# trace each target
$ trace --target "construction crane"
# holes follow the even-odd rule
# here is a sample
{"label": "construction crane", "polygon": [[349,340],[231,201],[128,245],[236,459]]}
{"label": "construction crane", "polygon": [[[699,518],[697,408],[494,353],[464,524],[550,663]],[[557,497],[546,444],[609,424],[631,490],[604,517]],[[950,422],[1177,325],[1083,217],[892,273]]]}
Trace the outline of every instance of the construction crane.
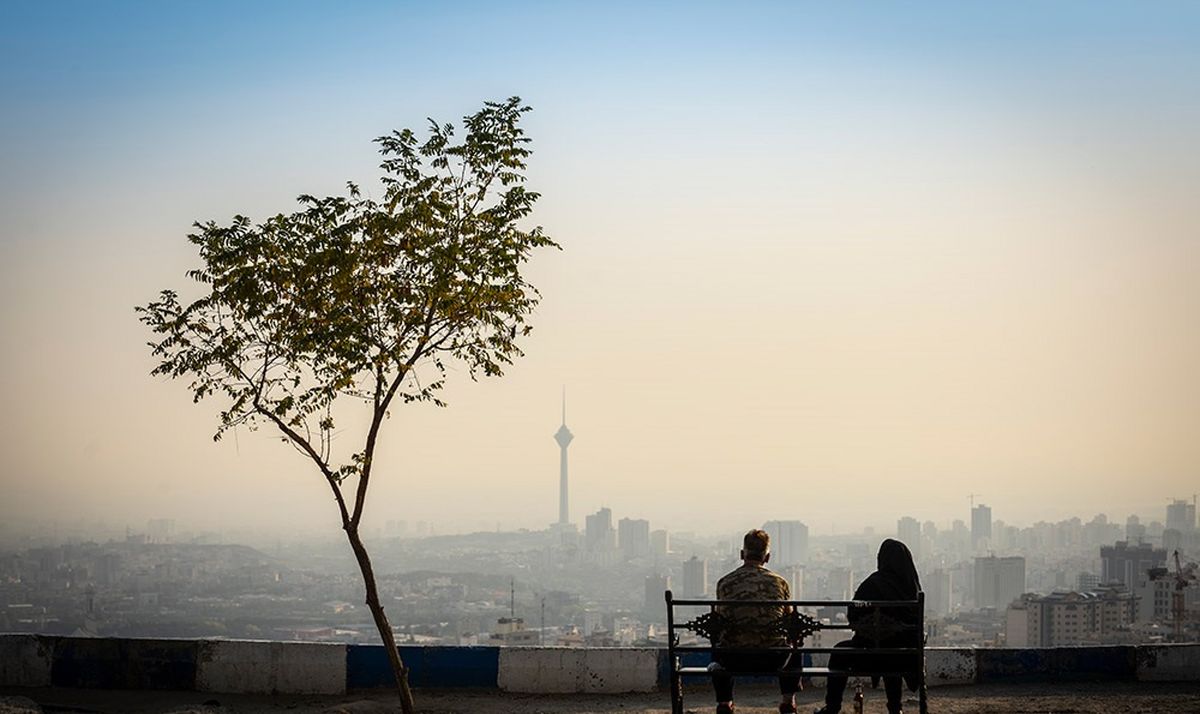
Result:
{"label": "construction crane", "polygon": [[980,497],[984,494],[971,493],[973,494],[968,494],[968,497],[972,511],[974,508],[974,500],[976,497]]}

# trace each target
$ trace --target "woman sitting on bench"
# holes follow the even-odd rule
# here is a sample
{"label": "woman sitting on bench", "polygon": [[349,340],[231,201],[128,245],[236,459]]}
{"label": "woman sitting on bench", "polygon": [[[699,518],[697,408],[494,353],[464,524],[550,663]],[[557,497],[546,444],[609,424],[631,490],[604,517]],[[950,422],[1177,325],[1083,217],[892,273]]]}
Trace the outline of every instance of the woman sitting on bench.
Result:
{"label": "woman sitting on bench", "polygon": [[[887,538],[881,545],[877,559],[878,570],[870,575],[855,591],[854,600],[898,601],[916,600],[921,587],[911,553],[905,543]],[[829,668],[852,671],[859,667],[863,670],[914,671],[913,675],[883,677],[889,714],[902,714],[902,678],[912,691],[917,689],[920,665],[911,661],[912,657],[904,654],[867,654],[835,653],[830,657]],[[876,638],[857,632],[852,639],[839,643],[836,647],[915,647],[921,644],[923,634],[914,628],[919,621],[919,613],[912,612],[908,607],[879,608],[890,618],[912,627],[888,636]],[[848,679],[841,675],[831,675],[827,678],[826,703],[816,714],[838,714]],[[847,615],[851,625],[865,621],[873,614],[874,608],[851,608]]]}

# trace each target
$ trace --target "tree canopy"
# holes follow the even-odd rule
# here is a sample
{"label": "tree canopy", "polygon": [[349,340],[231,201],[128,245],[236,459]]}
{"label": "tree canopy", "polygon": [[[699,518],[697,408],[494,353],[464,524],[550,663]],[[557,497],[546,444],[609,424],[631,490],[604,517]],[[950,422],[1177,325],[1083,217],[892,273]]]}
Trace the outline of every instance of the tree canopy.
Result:
{"label": "tree canopy", "polygon": [[[365,474],[379,422],[396,401],[442,403],[438,396],[450,361],[466,364],[472,377],[498,375],[521,353],[516,340],[530,331],[527,319],[541,297],[520,272],[534,249],[557,245],[538,227],[522,228],[540,194],[525,189],[523,173],[530,150],[519,120],[530,109],[514,96],[464,118],[461,141],[453,125],[431,122],[423,140],[408,128],[376,139],[382,159],[384,197],[373,201],[351,182],[345,196],[299,196],[300,209],[256,224],[240,214],[228,225],[197,223],[188,238],[198,248],[204,266],[187,274],[209,292],[185,306],[172,289],[138,310],[142,321],[161,337],[150,345],[159,362],[154,374],[190,378],[195,401],[215,395],[226,397],[215,439],[232,427],[270,422],[337,482]],[[331,462],[332,404],[341,395],[363,400],[372,405],[371,443],[342,463]]]}

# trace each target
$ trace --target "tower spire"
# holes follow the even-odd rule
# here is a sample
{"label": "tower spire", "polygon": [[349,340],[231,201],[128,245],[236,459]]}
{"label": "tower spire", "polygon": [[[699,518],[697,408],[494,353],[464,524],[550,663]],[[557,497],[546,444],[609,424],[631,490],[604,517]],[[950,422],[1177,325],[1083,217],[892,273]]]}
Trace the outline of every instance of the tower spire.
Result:
{"label": "tower spire", "polygon": [[568,465],[567,448],[573,439],[573,435],[566,425],[565,420],[566,409],[565,404],[565,384],[562,393],[562,422],[560,427],[553,436],[560,448],[560,486],[559,515],[558,524],[563,525],[569,524],[568,501]]}

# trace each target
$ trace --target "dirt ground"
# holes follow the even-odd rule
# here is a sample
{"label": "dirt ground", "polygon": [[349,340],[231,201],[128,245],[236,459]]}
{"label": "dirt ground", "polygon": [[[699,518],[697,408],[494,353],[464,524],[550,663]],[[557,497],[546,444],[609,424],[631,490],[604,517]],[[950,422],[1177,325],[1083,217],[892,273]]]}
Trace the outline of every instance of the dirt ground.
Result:
{"label": "dirt ground", "polygon": [[[141,692],[51,689],[0,689],[0,714],[283,714],[379,714],[396,710],[392,696],[376,692],[338,696],[279,696],[223,695],[189,692]],[[1076,684],[976,685],[934,688],[930,694],[930,712],[937,714],[1200,714],[1200,684],[1109,683]],[[670,714],[667,693],[616,695],[517,695],[494,692],[438,691],[417,691],[418,710],[428,714]],[[777,695],[768,687],[742,687],[736,703],[739,714],[770,714],[777,711]],[[713,711],[710,693],[696,686],[686,694],[687,710],[701,714]],[[885,714],[882,690],[867,690],[865,714]],[[821,703],[822,689],[803,692],[799,697],[800,712],[811,712]],[[906,703],[906,711],[916,714],[916,701]],[[850,712],[849,701],[843,711]]]}

